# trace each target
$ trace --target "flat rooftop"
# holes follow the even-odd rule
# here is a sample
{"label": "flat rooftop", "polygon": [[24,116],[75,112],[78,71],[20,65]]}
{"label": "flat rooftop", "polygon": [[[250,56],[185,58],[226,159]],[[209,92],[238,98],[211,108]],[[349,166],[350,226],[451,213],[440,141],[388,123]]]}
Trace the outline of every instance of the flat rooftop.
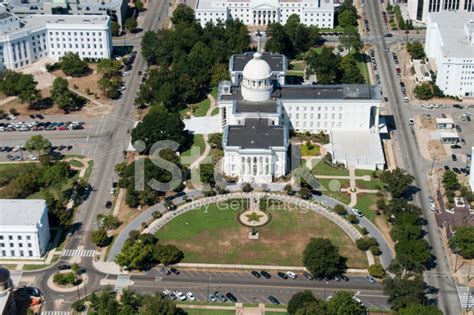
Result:
{"label": "flat rooftop", "polygon": [[258,103],[240,100],[236,102],[236,112],[239,113],[247,112],[250,113],[277,113],[277,102],[272,100],[264,102],[258,102]]}
{"label": "flat rooftop", "polygon": [[227,146],[234,146],[241,147],[245,149],[266,149],[272,147],[283,147],[285,144],[285,135],[286,129],[282,126],[269,125],[268,119],[245,119],[245,125],[241,126],[228,126]]}
{"label": "flat rooftop", "polygon": [[25,26],[19,30],[25,29],[23,28],[28,27],[34,27],[41,26],[47,24],[52,24],[63,25],[72,24],[103,25],[108,23],[109,17],[106,15],[31,15],[21,19],[21,21]]}
{"label": "flat rooftop", "polygon": [[[267,52],[263,52],[261,58],[267,62],[271,68],[272,72],[283,72],[286,68],[286,56],[279,54],[274,54]],[[239,72],[243,71],[246,64],[252,59],[255,52],[245,52],[247,53],[233,55],[230,60],[230,70]]]}
{"label": "flat rooftop", "polygon": [[474,58],[474,47],[470,43],[465,30],[465,24],[474,18],[472,12],[457,11],[444,11],[435,13],[431,12],[429,15],[430,20],[438,24],[440,34],[444,45],[442,46],[443,56],[448,57],[463,57]]}
{"label": "flat rooftop", "polygon": [[0,226],[13,226],[34,225],[39,222],[45,210],[46,206],[46,201],[41,199],[0,199]]}
{"label": "flat rooftop", "polygon": [[[272,95],[273,99],[310,100],[380,100],[380,92],[378,87],[365,84],[357,84],[349,85],[344,84],[342,85],[285,85],[275,89]],[[243,100],[239,86],[233,85],[230,90],[230,95],[222,95],[221,100]]]}

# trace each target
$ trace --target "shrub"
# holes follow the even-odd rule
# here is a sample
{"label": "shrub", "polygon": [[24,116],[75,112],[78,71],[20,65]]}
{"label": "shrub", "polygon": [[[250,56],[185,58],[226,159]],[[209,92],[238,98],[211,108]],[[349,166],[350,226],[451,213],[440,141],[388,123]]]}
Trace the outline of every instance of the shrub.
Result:
{"label": "shrub", "polygon": [[12,115],[16,116],[19,115],[18,111],[14,108],[10,108],[9,111]]}
{"label": "shrub", "polygon": [[372,254],[376,256],[378,256],[382,254],[382,252],[379,247],[380,246],[372,245],[374,246],[370,246],[370,248],[369,248]]}
{"label": "shrub", "polygon": [[377,246],[378,244],[375,238],[369,237],[366,237],[356,240],[356,247],[361,250],[363,251],[367,251],[368,250],[373,246]]}
{"label": "shrub", "polygon": [[359,222],[358,218],[353,214],[349,214],[347,217],[347,219],[350,223],[355,224]]}
{"label": "shrub", "polygon": [[242,191],[248,193],[252,191],[253,191],[253,189],[251,185],[249,184],[251,183],[243,183],[241,187]]}
{"label": "shrub", "polygon": [[376,264],[369,266],[368,270],[370,275],[376,278],[378,278],[380,279],[385,277],[386,273],[386,272],[382,265],[380,264]]}
{"label": "shrub", "polygon": [[343,205],[339,204],[338,204],[334,207],[333,211],[339,215],[343,216],[347,214],[347,210],[346,209]]}
{"label": "shrub", "polygon": [[361,228],[361,232],[360,230],[361,234],[366,235],[369,233],[367,229],[365,227]]}
{"label": "shrub", "polygon": [[153,211],[155,212],[151,212],[153,213],[151,214],[154,219],[157,219],[162,217],[162,213],[158,211]]}

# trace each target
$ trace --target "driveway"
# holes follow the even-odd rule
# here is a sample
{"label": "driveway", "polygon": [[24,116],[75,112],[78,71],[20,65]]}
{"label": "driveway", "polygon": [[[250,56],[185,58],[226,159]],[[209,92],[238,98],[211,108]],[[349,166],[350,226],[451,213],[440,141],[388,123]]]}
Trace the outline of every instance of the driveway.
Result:
{"label": "driveway", "polygon": [[183,120],[185,125],[185,129],[195,134],[207,134],[218,133],[222,132],[220,121],[220,115],[215,116],[195,117],[188,119]]}

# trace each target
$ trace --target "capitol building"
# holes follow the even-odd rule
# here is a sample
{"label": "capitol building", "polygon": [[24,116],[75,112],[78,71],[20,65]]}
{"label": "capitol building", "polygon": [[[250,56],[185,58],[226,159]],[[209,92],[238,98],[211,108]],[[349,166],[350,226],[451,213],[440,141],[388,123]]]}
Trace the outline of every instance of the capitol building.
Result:
{"label": "capitol building", "polygon": [[285,56],[276,54],[252,52],[232,56],[229,63],[231,80],[221,82],[218,91],[218,102],[220,121],[223,132],[223,143],[224,155],[222,167],[224,175],[238,178],[238,182],[268,183],[288,174],[292,168],[290,156],[291,146],[289,136],[289,131],[318,133],[322,132],[329,134],[331,143],[326,147],[333,157],[333,162],[343,163],[347,167],[376,170],[385,168],[385,161],[379,129],[379,113],[381,98],[379,87],[364,84],[350,85],[286,85],[287,60]]}
{"label": "capitol building", "polygon": [[210,22],[216,24],[219,20],[223,22],[229,19],[240,20],[246,25],[251,26],[255,26],[266,25],[277,22],[285,24],[288,18],[293,14],[298,14],[301,24],[317,26],[320,28],[333,28],[334,22],[334,5],[333,0],[197,0],[195,8],[195,12],[196,18],[203,27]]}

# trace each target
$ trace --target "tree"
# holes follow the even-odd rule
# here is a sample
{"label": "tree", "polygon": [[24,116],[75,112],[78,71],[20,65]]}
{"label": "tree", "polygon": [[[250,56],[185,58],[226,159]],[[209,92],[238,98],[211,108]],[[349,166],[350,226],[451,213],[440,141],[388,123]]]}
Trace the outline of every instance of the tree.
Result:
{"label": "tree", "polygon": [[442,182],[446,190],[454,191],[459,189],[460,188],[460,184],[458,179],[456,173],[450,170],[448,170],[444,172]]}
{"label": "tree", "polygon": [[377,278],[381,279],[385,277],[386,273],[386,272],[382,265],[380,264],[373,264],[368,267],[369,274],[374,277]]}
{"label": "tree", "polygon": [[91,303],[91,309],[94,311],[93,314],[102,315],[113,314],[117,314],[119,310],[119,303],[116,299],[116,294],[110,287],[106,287],[106,288],[98,292],[96,291],[92,293],[89,299]]}
{"label": "tree", "polygon": [[36,89],[37,83],[31,74],[23,74],[19,73],[9,70],[7,70],[3,77],[3,79],[0,83],[0,90],[8,96],[18,96],[18,97],[22,103],[27,103],[30,105],[39,99],[40,97],[39,91]]}
{"label": "tree", "polygon": [[119,227],[121,223],[116,217],[110,214],[108,215],[99,214],[98,216],[97,214],[97,221],[100,222],[100,226],[105,229],[107,230],[111,229],[115,229]]}
{"label": "tree", "polygon": [[214,65],[211,70],[211,85],[213,86],[217,86],[220,82],[225,80],[229,80],[229,73],[227,65],[222,63],[220,63]]}
{"label": "tree", "polygon": [[51,148],[51,142],[47,139],[40,135],[33,135],[25,144],[25,149],[30,152],[35,151],[37,151],[37,155],[40,156],[40,155],[49,153],[49,152]]}
{"label": "tree", "polygon": [[184,124],[181,119],[179,113],[167,111],[163,106],[155,106],[132,131],[131,135],[132,139],[132,143],[142,140],[145,144],[145,151],[148,152],[152,145],[161,140],[169,140],[176,141],[178,144],[183,145],[186,139],[186,133],[184,129]]}
{"label": "tree", "polygon": [[343,205],[339,204],[338,204],[333,208],[335,209],[333,209],[336,214],[337,212],[337,214],[342,216],[347,215],[347,211],[346,209]]}
{"label": "tree", "polygon": [[359,221],[357,217],[357,216],[354,215],[354,214],[350,214],[345,218],[352,224],[357,224]]}
{"label": "tree", "polygon": [[292,40],[294,40],[298,27],[300,24],[300,18],[298,14],[291,14],[288,18],[285,25],[284,24],[284,29],[286,33]]}
{"label": "tree", "polygon": [[152,260],[153,256],[153,245],[149,244],[143,244],[139,239],[137,242],[133,243],[127,240],[122,248],[121,252],[115,257],[115,262],[121,266],[125,266],[132,269],[140,269],[144,267],[148,263]]}
{"label": "tree", "polygon": [[175,246],[171,244],[162,245],[157,243],[154,248],[153,251],[153,256],[155,260],[159,261],[164,264],[173,264],[177,263],[184,258],[184,255],[182,251],[181,251]]}
{"label": "tree", "polygon": [[349,54],[353,49],[357,52],[361,50],[363,46],[364,45],[356,28],[352,26],[347,26],[349,27],[344,28],[343,34],[340,36],[339,40],[341,44],[345,49],[349,50]]}
{"label": "tree", "polygon": [[315,300],[317,301],[307,303],[302,307],[298,309],[298,311],[294,314],[299,315],[306,315],[323,314],[327,314],[327,304],[325,301],[319,300]]}
{"label": "tree", "polygon": [[102,59],[98,62],[97,67],[97,72],[103,75],[108,78],[119,76],[122,66],[121,62],[118,60],[106,59]]}
{"label": "tree", "polygon": [[69,109],[75,107],[78,102],[78,98],[76,94],[68,89],[69,84],[67,80],[58,76],[53,82],[53,86],[51,90],[51,97],[56,104],[57,104],[59,108],[64,109]]}
{"label": "tree", "polygon": [[108,235],[106,230],[102,228],[98,228],[100,229],[94,231],[92,234],[92,242],[96,244],[96,246],[100,247],[104,247],[108,245],[110,243],[110,239]]}
{"label": "tree", "polygon": [[140,310],[140,315],[173,315],[184,314],[181,310],[177,308],[174,302],[168,299],[161,294],[156,293],[153,295],[146,295],[143,299],[143,304]]}
{"label": "tree", "polygon": [[350,54],[348,54],[341,59],[340,68],[342,72],[342,77],[341,82],[344,83],[349,84],[353,84],[364,83],[364,78],[361,73],[357,65],[357,63],[354,57],[354,55]]}
{"label": "tree", "polygon": [[409,186],[413,183],[414,177],[406,172],[407,171],[399,168],[394,169],[396,170],[384,170],[380,176],[380,180],[383,182],[385,190],[387,191],[395,198],[401,197],[407,190]]}
{"label": "tree", "polygon": [[338,248],[333,245],[329,239],[323,238],[312,238],[307,245],[303,253],[303,263],[313,275],[320,276],[333,276],[340,272],[342,268],[342,260]]}
{"label": "tree", "polygon": [[307,303],[311,303],[317,301],[313,294],[310,290],[306,290],[294,294],[290,299],[288,303],[287,310],[288,314],[292,315],[296,314],[298,310],[304,307]]}
{"label": "tree", "polygon": [[78,77],[82,76],[86,74],[91,70],[88,66],[88,63],[80,58],[79,55],[71,52],[68,52],[60,58],[60,62],[61,68],[64,73],[69,76]]}
{"label": "tree", "polygon": [[383,280],[384,294],[388,296],[388,301],[394,310],[398,310],[414,304],[425,304],[426,298],[424,289],[425,285],[423,281],[421,276],[409,277],[402,277],[398,275],[393,278],[387,277]]}
{"label": "tree", "polygon": [[319,54],[314,50],[309,51],[305,56],[305,60],[307,63],[307,75],[315,74],[317,78],[318,83],[323,84],[329,84],[335,82],[337,82],[340,75],[339,65],[341,58],[340,56],[333,53],[333,49],[324,46]]}
{"label": "tree", "polygon": [[424,83],[418,84],[414,89],[415,97],[421,100],[428,100],[432,98],[433,98],[433,93],[432,88],[430,84],[426,82],[422,82]]}
{"label": "tree", "polygon": [[215,184],[214,173],[214,165],[212,164],[201,164],[200,167],[200,178],[203,183],[205,183],[213,185]]}
{"label": "tree", "polygon": [[404,308],[398,310],[397,315],[443,315],[442,311],[438,310],[436,306],[432,305],[411,304],[411,305]]}
{"label": "tree", "polygon": [[293,44],[290,37],[285,30],[285,28],[279,23],[273,23],[267,26],[267,32],[270,36],[265,45],[265,50],[270,52],[283,54],[292,57],[294,54],[294,49]]}
{"label": "tree", "polygon": [[449,240],[449,245],[453,252],[457,252],[466,259],[474,259],[474,227],[470,226],[462,226],[457,228],[456,229],[454,234]]}
{"label": "tree", "polygon": [[144,5],[142,1],[140,0],[134,0],[134,4],[137,11],[142,12],[140,11],[144,11]]}
{"label": "tree", "polygon": [[222,149],[222,133],[217,133],[213,134],[210,134],[208,138],[208,142],[211,147],[211,148]]}
{"label": "tree", "polygon": [[377,246],[378,244],[375,238],[371,237],[363,237],[365,238],[360,238],[356,240],[356,247],[360,250],[365,251],[369,250],[371,246]]}
{"label": "tree", "polygon": [[328,314],[341,315],[349,314],[358,315],[366,314],[367,312],[362,304],[357,301],[353,299],[353,295],[351,292],[343,291],[339,291],[334,294],[332,299],[327,303],[327,308]]}
{"label": "tree", "polygon": [[129,33],[134,33],[138,25],[137,20],[132,17],[125,20],[125,27]]}
{"label": "tree", "polygon": [[422,235],[422,231],[420,219],[417,213],[409,212],[404,212],[397,215],[391,230],[390,233],[394,241],[398,241],[402,239],[410,240],[413,239],[419,239]]}
{"label": "tree", "polygon": [[353,26],[357,25],[357,16],[350,10],[344,10],[338,14],[338,21],[339,25],[343,28],[345,28],[349,26]]}
{"label": "tree", "polygon": [[406,266],[408,270],[415,270],[420,269],[427,265],[427,264],[431,258],[430,248],[428,242],[424,239],[412,240],[400,239],[395,245],[395,250],[397,254],[397,260],[402,263]]}
{"label": "tree", "polygon": [[412,59],[422,59],[426,57],[422,43],[418,41],[413,41],[415,42],[407,42],[406,47]]}
{"label": "tree", "polygon": [[244,183],[242,183],[241,188],[243,192],[248,193],[254,190],[253,189],[253,188],[250,183],[246,182]]}
{"label": "tree", "polygon": [[113,36],[119,36],[120,34],[120,25],[117,21],[113,21],[111,27],[111,31]]}
{"label": "tree", "polygon": [[174,25],[190,25],[194,23],[195,23],[195,21],[194,10],[190,7],[184,4],[179,4],[174,11],[172,16],[171,21]]}

